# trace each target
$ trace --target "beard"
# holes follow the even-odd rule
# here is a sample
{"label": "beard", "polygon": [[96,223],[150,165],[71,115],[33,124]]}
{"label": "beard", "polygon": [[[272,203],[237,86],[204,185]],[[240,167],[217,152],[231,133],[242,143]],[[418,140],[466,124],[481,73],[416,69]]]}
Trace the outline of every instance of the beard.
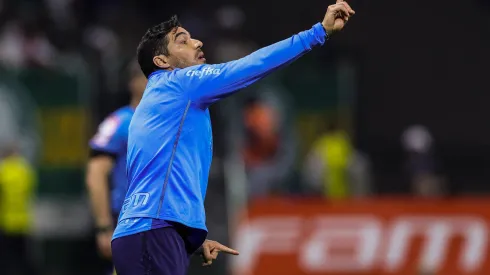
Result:
{"label": "beard", "polygon": [[204,60],[197,59],[188,60],[181,58],[176,58],[174,63],[172,67],[175,68],[183,69],[189,67],[197,65],[205,64]]}

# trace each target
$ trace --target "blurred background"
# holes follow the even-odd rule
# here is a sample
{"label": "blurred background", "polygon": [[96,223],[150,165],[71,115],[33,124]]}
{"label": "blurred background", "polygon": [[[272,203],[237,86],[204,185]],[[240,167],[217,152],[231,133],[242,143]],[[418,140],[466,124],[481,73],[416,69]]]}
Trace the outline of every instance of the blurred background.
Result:
{"label": "blurred background", "polygon": [[[189,274],[299,275],[304,274],[490,274],[488,243],[490,215],[490,129],[488,125],[490,97],[490,0],[446,1],[370,1],[350,0],[356,13],[344,31],[325,45],[263,81],[212,107],[215,153],[206,203],[210,238],[236,247],[242,254],[233,261],[223,255],[211,268],[201,269],[199,259],[194,259]],[[81,274],[103,274],[107,262],[98,256],[84,176],[88,155],[88,142],[105,116],[129,102],[127,65],[134,56],[138,42],[147,28],[177,14],[186,29],[203,42],[208,62],[215,63],[232,60],[303,30],[322,20],[329,2],[313,0],[288,4],[283,1],[106,0],[1,0],[0,5],[0,253],[0,274],[76,275]]]}

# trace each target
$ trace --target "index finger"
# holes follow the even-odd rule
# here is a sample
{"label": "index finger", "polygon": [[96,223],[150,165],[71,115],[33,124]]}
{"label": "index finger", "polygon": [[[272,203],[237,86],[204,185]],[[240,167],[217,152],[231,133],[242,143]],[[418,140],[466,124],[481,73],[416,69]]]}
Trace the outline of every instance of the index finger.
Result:
{"label": "index finger", "polygon": [[345,1],[343,0],[336,0],[336,4],[343,2]]}
{"label": "index finger", "polygon": [[239,252],[223,245],[219,248],[220,251],[230,254],[235,255],[239,255]]}
{"label": "index finger", "polygon": [[342,5],[346,6],[349,11],[349,13],[354,14],[356,13],[354,11],[347,2],[343,1],[342,0]]}

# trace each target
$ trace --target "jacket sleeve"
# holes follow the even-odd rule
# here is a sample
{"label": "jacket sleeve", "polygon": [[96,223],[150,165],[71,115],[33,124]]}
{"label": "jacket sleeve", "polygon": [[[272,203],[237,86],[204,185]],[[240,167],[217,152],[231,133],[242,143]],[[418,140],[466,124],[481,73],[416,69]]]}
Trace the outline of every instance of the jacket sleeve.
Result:
{"label": "jacket sleeve", "polygon": [[174,76],[176,81],[184,93],[188,94],[189,98],[194,102],[201,106],[206,107],[219,100],[263,78],[274,71],[292,62],[311,50],[316,46],[324,44],[327,38],[327,35],[322,25],[318,22],[310,29],[299,33],[289,38],[258,50],[240,59],[221,64],[209,65],[205,64],[174,71]]}

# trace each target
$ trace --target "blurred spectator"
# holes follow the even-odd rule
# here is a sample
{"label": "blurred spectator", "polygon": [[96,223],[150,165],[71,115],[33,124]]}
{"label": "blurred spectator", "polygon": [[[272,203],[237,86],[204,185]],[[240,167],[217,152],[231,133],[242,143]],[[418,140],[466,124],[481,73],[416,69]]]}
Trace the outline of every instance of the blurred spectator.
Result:
{"label": "blurred spectator", "polygon": [[28,162],[18,153],[18,149],[15,145],[3,148],[0,163],[0,249],[1,253],[0,260],[0,274],[5,275],[21,274],[24,275],[33,275],[34,273],[29,256],[28,242],[30,234],[32,221],[31,202],[34,194],[36,179],[35,172]]}
{"label": "blurred spectator", "polygon": [[72,7],[74,0],[45,0],[45,4],[51,18],[58,28],[66,29],[70,28],[74,26],[76,21]]}
{"label": "blurred spectator", "polygon": [[244,106],[244,114],[245,137],[242,150],[248,183],[247,185],[249,198],[269,195],[273,193],[284,191],[288,182],[292,176],[296,153],[295,143],[290,133],[290,129],[286,127],[280,105],[282,103],[278,97],[271,91],[267,92],[265,88],[259,92],[260,96],[253,96],[248,99]]}
{"label": "blurred spectator", "polygon": [[370,177],[368,161],[364,156],[354,148],[347,133],[337,125],[337,121],[332,121],[327,127],[325,131],[316,141],[307,157],[303,170],[303,178],[309,190],[314,192],[323,194],[329,198],[344,198],[352,196],[366,196],[370,191]]}
{"label": "blurred spectator", "polygon": [[99,66],[101,66],[103,74],[107,81],[107,86],[111,93],[117,92],[120,72],[119,71],[119,67],[113,65],[116,64],[121,65],[120,47],[119,39],[115,32],[112,29],[102,25],[96,25],[87,27],[84,33],[84,43],[97,52],[101,61]]}
{"label": "blurred spectator", "polygon": [[240,30],[245,23],[246,17],[243,11],[235,6],[231,5],[229,6],[223,6],[216,11],[216,20],[218,24],[218,35],[214,38],[213,45],[208,48],[212,51],[211,53],[214,58],[214,62],[219,63],[226,62],[244,57],[258,48],[253,42],[246,38]]}
{"label": "blurred spectator", "polygon": [[31,66],[48,66],[52,64],[56,51],[43,32],[32,25],[25,26],[17,21],[11,21],[4,26],[0,35],[0,61],[5,65],[14,68],[19,68]]}
{"label": "blurred spectator", "polygon": [[406,153],[405,170],[408,176],[409,182],[413,193],[420,196],[437,196],[445,194],[445,184],[443,180],[438,174],[439,164],[434,154],[433,145],[433,138],[429,131],[426,127],[418,125],[407,127],[402,136],[402,144]]}

